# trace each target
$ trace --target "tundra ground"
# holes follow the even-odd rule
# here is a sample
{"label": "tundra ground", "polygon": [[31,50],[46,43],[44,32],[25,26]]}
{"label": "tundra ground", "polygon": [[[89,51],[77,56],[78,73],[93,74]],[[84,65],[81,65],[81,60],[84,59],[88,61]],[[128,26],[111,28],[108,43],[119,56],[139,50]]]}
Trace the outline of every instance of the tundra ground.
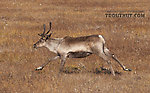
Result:
{"label": "tundra ground", "polygon": [[[149,93],[150,91],[150,29],[150,2],[147,0],[102,0],[1,0],[0,5],[0,93]],[[36,34],[42,33],[43,29],[43,24],[46,24],[48,30],[48,25],[51,20],[52,24],[52,32],[53,30],[52,38],[61,38],[65,36],[71,36],[75,37],[80,36],[96,34],[100,34],[103,35],[106,41],[106,45],[118,58],[125,66],[132,69],[132,72],[127,72],[123,71],[119,65],[114,61],[112,61],[113,67],[116,72],[117,72],[115,77],[108,73],[102,72],[100,69],[101,66],[107,67],[107,63],[100,58],[94,55],[90,56],[86,58],[78,59],[67,59],[65,66],[64,71],[58,78],[58,73],[60,64],[60,60],[53,61],[48,65],[41,71],[35,71],[35,68],[46,62],[48,58],[54,57],[56,54],[50,52],[45,48],[40,48],[36,50],[32,47],[35,42],[39,40],[40,37]],[[143,11],[146,17],[124,17],[120,18],[116,17],[106,17],[105,14],[109,11],[113,11],[116,13],[133,13],[131,14],[140,13],[135,11]]]}

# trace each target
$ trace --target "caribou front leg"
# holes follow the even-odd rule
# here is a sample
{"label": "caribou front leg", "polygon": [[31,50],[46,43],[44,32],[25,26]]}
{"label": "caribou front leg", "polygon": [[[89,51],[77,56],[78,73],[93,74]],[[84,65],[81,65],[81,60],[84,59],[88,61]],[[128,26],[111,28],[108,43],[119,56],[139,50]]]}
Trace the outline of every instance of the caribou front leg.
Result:
{"label": "caribou front leg", "polygon": [[66,58],[64,57],[62,58],[61,59],[60,69],[59,73],[62,72],[66,61]]}
{"label": "caribou front leg", "polygon": [[50,59],[49,58],[48,62],[47,62],[43,64],[39,67],[34,70],[41,70],[50,62],[57,59],[58,58],[60,57],[58,56],[55,57]]}

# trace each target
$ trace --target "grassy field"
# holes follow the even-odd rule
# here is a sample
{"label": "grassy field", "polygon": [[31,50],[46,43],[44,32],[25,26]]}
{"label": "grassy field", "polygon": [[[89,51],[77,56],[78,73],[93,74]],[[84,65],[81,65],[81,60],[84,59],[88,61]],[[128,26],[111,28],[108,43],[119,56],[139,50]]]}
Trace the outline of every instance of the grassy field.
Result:
{"label": "grassy field", "polygon": [[[1,0],[0,5],[0,93],[149,93],[150,91],[150,29],[150,0],[125,0],[127,1],[121,0]],[[90,56],[86,58],[78,59],[67,59],[64,70],[67,71],[58,76],[60,60],[53,61],[48,65],[41,71],[35,71],[35,68],[46,62],[48,58],[54,57],[56,54],[50,52],[45,48],[41,48],[37,50],[33,49],[33,44],[41,38],[36,34],[42,33],[43,29],[43,24],[49,25],[50,20],[52,23],[52,32],[53,30],[52,38],[61,38],[65,36],[71,36],[75,37],[96,34],[100,34],[104,36],[106,41],[106,45],[118,58],[125,66],[130,68],[134,71],[130,72],[124,72],[115,61],[112,61],[114,70],[119,73],[115,77],[110,74],[104,72],[98,73],[96,69],[101,69],[99,68],[103,66],[107,67],[107,63],[100,58],[94,55]],[[146,17],[129,17],[131,18],[123,17],[124,18],[108,17],[106,18],[105,13],[130,13],[134,14],[138,12],[135,11],[143,11]]]}

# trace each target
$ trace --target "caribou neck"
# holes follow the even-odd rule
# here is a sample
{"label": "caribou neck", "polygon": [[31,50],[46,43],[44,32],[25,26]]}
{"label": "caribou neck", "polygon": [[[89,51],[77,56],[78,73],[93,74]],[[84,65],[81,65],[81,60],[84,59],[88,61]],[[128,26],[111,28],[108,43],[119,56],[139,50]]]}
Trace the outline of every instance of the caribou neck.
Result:
{"label": "caribou neck", "polygon": [[51,39],[46,42],[45,47],[47,48],[52,52],[57,53],[57,49],[62,40],[62,38],[54,38],[56,39]]}

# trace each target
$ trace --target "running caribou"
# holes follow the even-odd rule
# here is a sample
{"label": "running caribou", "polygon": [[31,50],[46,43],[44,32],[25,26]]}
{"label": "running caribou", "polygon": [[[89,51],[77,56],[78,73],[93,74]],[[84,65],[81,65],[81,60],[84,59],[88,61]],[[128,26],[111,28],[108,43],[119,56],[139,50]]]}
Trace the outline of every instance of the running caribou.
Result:
{"label": "running caribou", "polygon": [[45,63],[40,66],[41,67],[36,68],[36,70],[41,70],[51,61],[60,58],[61,60],[60,68],[60,72],[62,72],[66,61],[66,58],[82,58],[92,55],[90,54],[94,54],[102,58],[107,62],[110,67],[111,72],[115,77],[115,73],[112,67],[110,60],[111,58],[115,60],[122,68],[125,71],[131,71],[131,69],[128,69],[122,64],[120,62],[108,49],[105,45],[105,41],[102,35],[93,35],[78,37],[71,37],[67,36],[63,38],[51,38],[52,32],[50,32],[51,28],[51,21],[49,24],[50,27],[48,31],[46,33],[45,30],[46,27],[44,23],[44,30],[42,34],[37,34],[42,37],[32,46],[35,48],[44,47],[48,48],[51,52],[53,52],[57,54],[58,55],[53,58],[49,59],[48,62]]}

